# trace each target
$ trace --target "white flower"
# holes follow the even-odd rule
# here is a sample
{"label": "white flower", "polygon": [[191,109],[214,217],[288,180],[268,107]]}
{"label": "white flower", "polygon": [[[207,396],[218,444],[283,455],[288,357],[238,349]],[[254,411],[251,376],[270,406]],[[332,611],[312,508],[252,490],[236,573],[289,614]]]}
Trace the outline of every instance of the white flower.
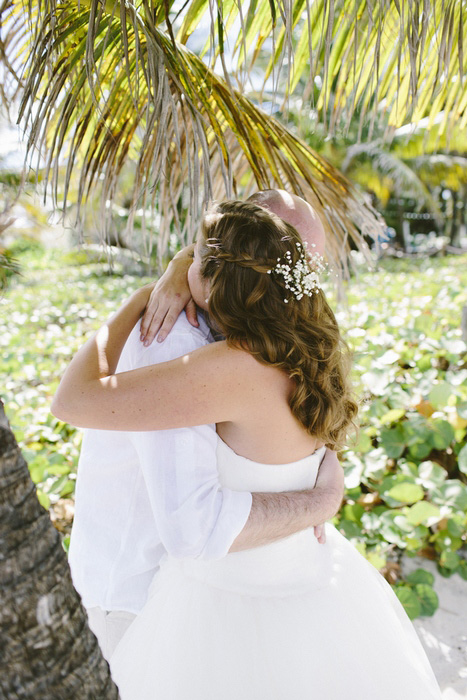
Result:
{"label": "white flower", "polygon": [[[279,275],[283,276],[286,289],[291,291],[298,301],[305,295],[311,297],[313,293],[318,293],[320,286],[318,274],[327,268],[322,256],[315,252],[309,254],[307,250],[307,244],[305,241],[303,246],[298,242],[296,242],[297,251],[300,255],[294,266],[292,263],[291,251],[287,251],[284,256],[286,262],[282,264],[280,258],[276,259],[278,264],[271,270],[268,270],[268,274],[274,272]],[[284,303],[288,303],[289,299],[284,299]],[[314,243],[311,247],[315,247]]]}

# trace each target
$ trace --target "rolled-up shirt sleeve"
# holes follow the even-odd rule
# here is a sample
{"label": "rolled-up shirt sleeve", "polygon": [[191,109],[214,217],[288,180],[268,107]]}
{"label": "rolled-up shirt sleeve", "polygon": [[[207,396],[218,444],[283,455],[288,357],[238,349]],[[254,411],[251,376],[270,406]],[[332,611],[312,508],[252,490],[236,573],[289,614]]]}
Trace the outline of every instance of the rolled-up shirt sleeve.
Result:
{"label": "rolled-up shirt sleeve", "polygon": [[[225,556],[248,519],[251,510],[252,496],[250,492],[239,492],[220,486],[217,465],[216,448],[218,439],[214,424],[165,431],[137,432],[130,433],[141,467],[159,536],[169,555],[179,558],[199,558],[213,559]],[[132,366],[119,367],[120,370],[140,367],[170,360],[192,351],[202,344],[195,333],[177,329],[177,325],[163,344],[154,343],[146,349],[139,341],[139,333],[136,328],[130,337],[128,360]]]}

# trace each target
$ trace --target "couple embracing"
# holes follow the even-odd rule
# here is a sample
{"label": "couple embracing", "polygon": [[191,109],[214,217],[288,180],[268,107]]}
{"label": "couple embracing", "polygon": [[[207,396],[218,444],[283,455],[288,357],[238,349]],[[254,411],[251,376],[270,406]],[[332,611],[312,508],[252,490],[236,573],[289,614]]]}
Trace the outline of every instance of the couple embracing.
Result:
{"label": "couple embracing", "polygon": [[[439,688],[414,630],[388,584],[333,526],[322,524],[336,513],[342,497],[342,471],[332,450],[341,447],[358,408],[351,397],[346,354],[336,321],[317,280],[324,232],[313,210],[301,199],[276,190],[260,193],[246,202],[229,201],[213,206],[206,214],[193,254],[185,250],[172,263],[164,280],[136,291],[73,359],[62,380],[51,410],[61,419],[86,428],[78,474],[75,521],[69,553],[73,577],[124,700],[370,700],[440,700]],[[177,287],[175,298],[183,299],[186,272],[191,296],[206,318],[180,315],[164,343],[149,343],[161,324],[163,337],[171,323],[171,309],[165,318],[164,288]]]}

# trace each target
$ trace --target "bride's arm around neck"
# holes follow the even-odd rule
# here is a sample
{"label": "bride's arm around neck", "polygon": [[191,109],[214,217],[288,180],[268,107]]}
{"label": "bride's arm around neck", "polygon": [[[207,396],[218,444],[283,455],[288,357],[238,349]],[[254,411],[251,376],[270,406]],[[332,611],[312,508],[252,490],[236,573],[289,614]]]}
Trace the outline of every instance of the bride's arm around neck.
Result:
{"label": "bride's arm around neck", "polygon": [[245,393],[248,392],[248,404],[254,403],[256,390],[261,391],[262,375],[278,371],[262,365],[246,352],[229,348],[225,342],[214,343],[175,360],[119,374],[115,372],[120,355],[128,336],[144,309],[153,286],[147,285],[133,294],[114,315],[77,353],[66,370],[52,404],[52,413],[62,420],[84,428],[139,431],[158,430],[235,420],[245,415]]}

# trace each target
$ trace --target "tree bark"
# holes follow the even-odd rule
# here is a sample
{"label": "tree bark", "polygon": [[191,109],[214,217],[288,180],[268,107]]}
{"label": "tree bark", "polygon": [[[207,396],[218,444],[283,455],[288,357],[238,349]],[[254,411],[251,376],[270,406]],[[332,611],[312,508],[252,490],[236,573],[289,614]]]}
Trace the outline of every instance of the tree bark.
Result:
{"label": "tree bark", "polygon": [[48,514],[38,502],[34,485],[30,478],[28,468],[10,428],[0,401],[0,700],[71,700],[75,698],[82,700],[118,700],[118,690],[111,678],[108,664],[102,655],[96,638],[87,625],[87,617],[79,596],[73,587],[65,553],[61,545],[60,536],[51,523]]}

